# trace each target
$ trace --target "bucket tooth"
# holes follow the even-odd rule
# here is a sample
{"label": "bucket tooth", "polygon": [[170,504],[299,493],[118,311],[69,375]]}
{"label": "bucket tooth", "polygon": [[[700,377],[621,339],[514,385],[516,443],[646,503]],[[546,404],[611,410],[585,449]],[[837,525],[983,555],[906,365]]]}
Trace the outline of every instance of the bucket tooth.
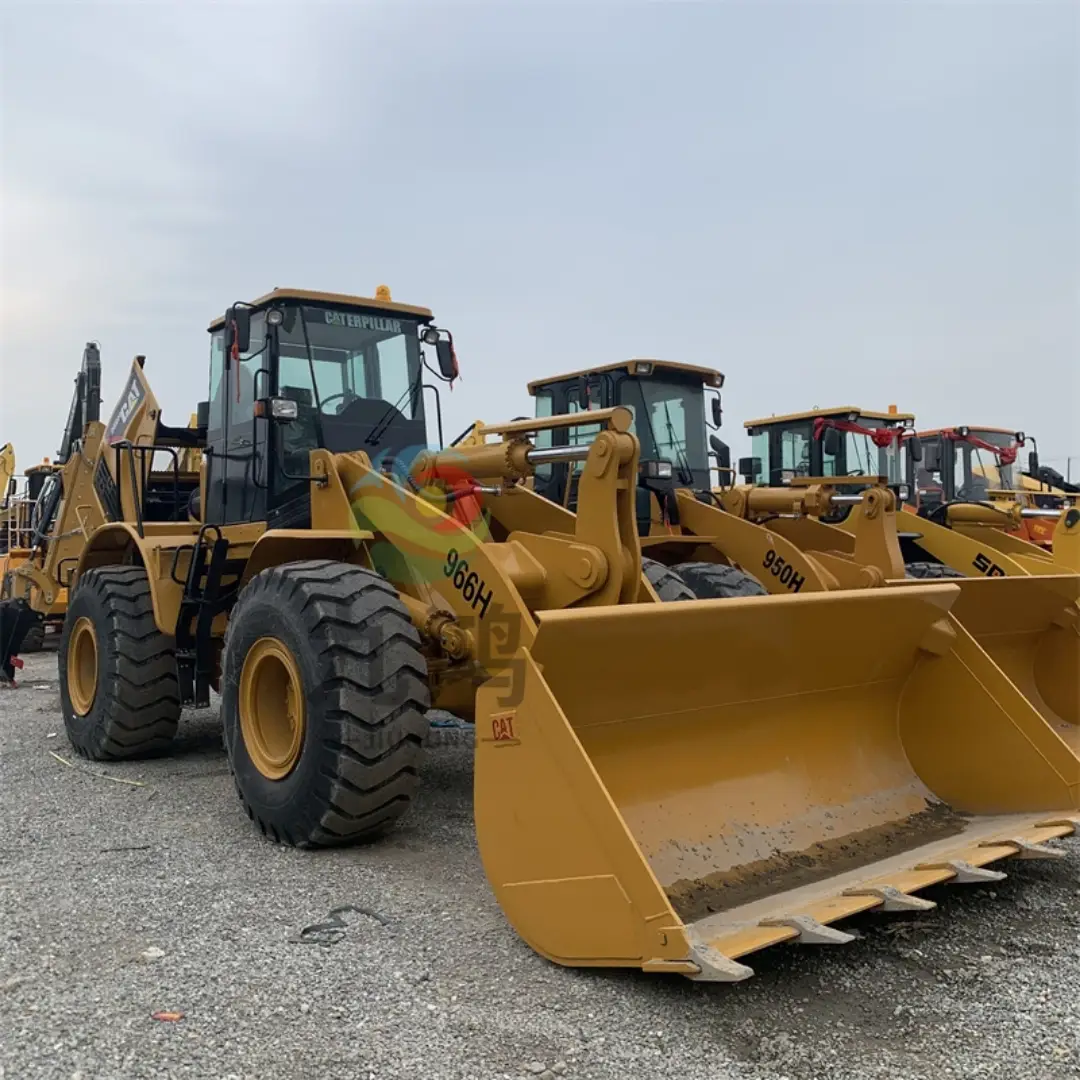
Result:
{"label": "bucket tooth", "polygon": [[999,840],[981,842],[980,847],[990,847],[1009,846],[1015,848],[1014,858],[1023,860],[1038,859],[1061,859],[1066,857],[1066,851],[1018,838],[1010,838]]}
{"label": "bucket tooth", "polygon": [[1061,827],[1068,828],[1070,833],[1080,833],[1080,818],[1067,817],[1061,818],[1043,820],[1035,823],[1035,828],[1056,828]]}
{"label": "bucket tooth", "polygon": [[692,946],[690,959],[700,968],[700,974],[689,976],[696,981],[709,982],[736,982],[745,980],[754,974],[753,969],[732,959],[710,945],[700,942]]}
{"label": "bucket tooth", "polygon": [[797,941],[801,944],[845,944],[855,940],[855,935],[824,925],[809,915],[791,915],[760,920],[759,925],[767,927],[786,927],[796,930],[798,934]]}
{"label": "bucket tooth", "polygon": [[1002,880],[1007,876],[1004,872],[992,870],[984,867],[977,867],[968,862],[961,860],[951,860],[942,862],[922,863],[917,866],[916,870],[935,870],[944,869],[951,870],[954,875],[946,884],[970,884],[996,882]]}
{"label": "bucket tooth", "polygon": [[933,910],[938,905],[933,901],[906,893],[890,885],[853,887],[844,891],[843,895],[856,897],[861,896],[870,896],[882,900],[882,910],[886,912],[919,911]]}

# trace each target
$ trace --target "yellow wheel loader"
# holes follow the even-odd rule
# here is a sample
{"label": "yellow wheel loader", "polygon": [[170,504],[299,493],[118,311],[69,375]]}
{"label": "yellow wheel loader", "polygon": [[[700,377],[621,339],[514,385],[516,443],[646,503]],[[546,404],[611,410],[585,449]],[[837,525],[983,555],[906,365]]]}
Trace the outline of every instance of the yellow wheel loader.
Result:
{"label": "yellow wheel loader", "polygon": [[[1075,573],[1080,562],[1074,548],[1080,541],[1080,517],[1059,509],[994,503],[986,498],[988,482],[973,471],[978,462],[960,432],[915,434],[910,414],[869,412],[852,406],[748,421],[745,426],[753,438],[753,456],[740,462],[740,471],[749,483],[779,485],[804,482],[811,477],[830,479],[883,476],[907,513],[900,528],[901,547],[908,575],[918,577],[983,577]],[[1053,520],[1058,541],[1053,554],[1009,532],[1033,520]],[[848,511],[842,510],[824,519],[849,530]]]}
{"label": "yellow wheel loader", "polygon": [[[755,441],[753,459],[739,464],[749,478],[782,478],[786,487],[735,489],[724,496],[726,506],[743,497],[767,528],[781,534],[809,558],[826,561],[834,571],[840,559],[880,573],[886,579],[960,579],[963,586],[952,612],[1044,719],[1067,742],[1080,762],[1080,577],[1068,563],[1069,545],[1080,542],[1080,514],[1072,509],[1057,511],[1060,541],[1053,555],[1005,531],[1005,523],[1023,521],[1019,505],[1008,515],[955,483],[953,461],[970,483],[972,459],[967,448],[948,449],[966,436],[935,441],[935,432],[912,438],[907,417],[853,410],[818,412],[748,422]],[[930,495],[915,513],[895,513],[896,497],[911,506]],[[879,483],[892,482],[892,490],[866,485],[872,470],[880,472]],[[896,435],[872,434],[875,419]],[[838,497],[835,492],[860,486],[866,490]],[[902,446],[903,468],[898,472],[898,446]]]}
{"label": "yellow wheel loader", "polygon": [[[1059,472],[1049,467],[1040,465],[1037,440],[1021,431],[983,426],[971,426],[943,429],[925,433],[930,439],[943,435],[964,458],[962,470],[954,459],[954,477],[964,476],[963,484],[994,506],[1011,511],[1014,504],[1027,508],[1060,510],[1080,504],[1080,485],[1073,484]],[[1056,522],[1052,515],[1026,518],[1011,532],[1053,552]],[[1019,450],[1029,444],[1031,448],[1027,455],[1026,469],[1018,459]]]}
{"label": "yellow wheel loader", "polygon": [[[9,482],[9,495],[2,519],[3,536],[0,545],[0,605],[21,590],[22,581],[16,581],[16,572],[30,562],[32,554],[31,545],[37,522],[36,511],[41,493],[51,481],[57,469],[45,458],[41,464],[25,469],[25,484],[20,491],[15,480]],[[43,606],[38,614],[27,610],[17,620],[22,629],[16,635],[10,616],[0,631],[0,654],[6,659],[19,654],[37,651],[43,646],[46,628],[62,624],[66,598],[61,589],[54,602]]]}
{"label": "yellow wheel loader", "polygon": [[[631,411],[632,427],[642,452],[634,510],[648,578],[662,599],[719,598],[765,595],[765,590],[743,563],[748,544],[757,542],[735,520],[723,521],[724,537],[717,537],[697,520],[696,505],[684,508],[694,521],[679,525],[684,499],[695,502],[694,492],[708,493],[711,486],[705,409],[707,400],[715,429],[721,425],[720,392],[725,376],[715,369],[655,359],[635,359],[532,381],[528,386],[540,418],[559,411],[570,414],[618,405]],[[571,510],[576,506],[579,463],[547,463],[539,469],[532,485],[539,494]],[[539,433],[540,446],[573,445],[590,437],[595,425]],[[719,453],[722,471],[730,468],[726,447],[714,437],[713,455]]]}
{"label": "yellow wheel loader", "polygon": [[[805,520],[813,513],[837,520],[863,498],[856,490],[872,479],[839,478],[804,490],[793,506],[789,487],[733,486],[730,451],[715,433],[723,421],[719,393],[724,377],[719,371],[670,361],[638,359],[533,381],[529,385],[538,416],[620,405],[629,409],[643,450],[637,495],[637,522],[648,573],[665,600],[694,596],[705,599],[772,594],[786,595],[883,585],[889,577],[904,577],[902,562],[883,536],[866,536],[855,558],[848,538],[833,530]],[[557,503],[572,508],[575,500],[575,465],[546,465],[534,481],[535,490]],[[881,493],[870,493],[868,513],[893,521],[896,501]],[[882,413],[879,422],[890,430],[914,418]],[[543,444],[565,445],[578,436],[559,431],[548,435]],[[902,470],[899,455],[891,467],[891,480],[897,480]],[[723,485],[712,485],[711,467],[717,468]],[[785,445],[784,458],[793,460],[794,448]],[[775,484],[787,483],[787,477],[777,472]],[[763,484],[764,476],[747,478]],[[753,470],[745,459],[740,466]]]}
{"label": "yellow wheel loader", "polygon": [[[457,374],[451,339],[427,310],[375,299],[279,289],[249,306],[235,305],[211,326],[211,394],[195,521],[150,521],[135,505],[88,536],[77,567],[60,653],[61,695],[69,738],[82,753],[108,758],[158,746],[173,731],[182,705],[207,703],[210,684],[220,687],[227,753],[242,803],[267,837],[304,847],[375,837],[404,813],[416,791],[425,711],[431,703],[475,715],[475,816],[479,851],[494,894],[513,927],[537,952],[563,965],[629,967],[726,982],[749,976],[744,956],[778,942],[843,943],[852,937],[834,925],[855,912],[928,908],[917,892],[934,884],[998,880],[1002,860],[1059,856],[1046,842],[1077,831],[1080,781],[1074,755],[948,613],[961,592],[953,582],[804,595],[663,603],[643,580],[636,504],[641,452],[624,406],[497,424],[471,443],[443,451],[426,450],[423,345],[434,347],[440,378]],[[580,462],[573,515],[529,487],[546,465]],[[583,431],[580,442],[539,446],[543,432]],[[138,490],[120,446],[122,499]],[[559,528],[530,529],[538,506]],[[694,670],[692,681],[664,677],[673,670]]]}
{"label": "yellow wheel loader", "polygon": [[952,531],[991,546],[1000,554],[993,561],[1000,566],[1002,556],[1020,564],[1028,573],[1080,572],[1080,516],[1075,493],[1024,490],[1022,481],[1041,474],[1036,449],[1029,452],[1028,473],[1021,473],[1017,455],[1028,440],[1023,432],[961,426],[921,432],[922,460],[914,461],[908,453],[909,510],[934,523],[947,525]]}
{"label": "yellow wheel loader", "polygon": [[[900,522],[923,522],[897,510],[899,500],[909,497],[904,470],[921,459],[919,440],[910,438],[914,416],[896,412],[870,413],[848,407],[751,421],[756,455],[739,463],[750,484],[701,490],[682,485],[708,483],[706,396],[723,381],[717,373],[669,362],[633,361],[530,383],[540,416],[557,408],[624,406],[631,409],[646,452],[638,482],[638,525],[644,551],[655,557],[662,574],[650,575],[662,599],[723,597],[723,575],[752,573],[760,584],[758,591],[789,595],[875,587],[910,579],[961,575],[940,563],[904,560],[919,555],[919,534],[902,535]],[[1080,769],[1080,579],[1057,565],[1039,582],[1016,560],[1013,573],[1025,579],[1017,584],[966,582],[952,612],[1057,734],[1073,749]],[[572,506],[574,476],[569,465],[550,466],[535,485],[551,502]],[[726,446],[713,434],[712,449],[722,476],[731,474]],[[948,543],[957,544],[947,527],[930,525]],[[716,395],[710,408],[715,427],[722,418]],[[977,540],[961,535],[959,543],[983,552]],[[566,432],[555,432],[560,445],[570,440]],[[674,577],[683,593],[670,586]],[[557,520],[543,527],[559,529]]]}

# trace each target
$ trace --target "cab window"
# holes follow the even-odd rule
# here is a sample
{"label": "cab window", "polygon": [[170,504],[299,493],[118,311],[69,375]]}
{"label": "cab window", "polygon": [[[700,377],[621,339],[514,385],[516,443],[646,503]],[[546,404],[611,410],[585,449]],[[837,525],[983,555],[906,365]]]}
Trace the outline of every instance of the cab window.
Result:
{"label": "cab window", "polygon": [[[568,445],[575,446],[592,444],[603,427],[600,423],[582,425],[567,429]],[[573,414],[585,411],[593,411],[601,408],[599,401],[591,400],[583,407],[578,389],[574,388],[567,395],[567,412]],[[584,461],[578,461],[571,464],[574,474],[580,473],[584,467]]]}
{"label": "cab window", "polygon": [[783,472],[799,476],[810,476],[810,466],[811,434],[809,423],[786,429],[781,432],[781,460],[780,467]]}
{"label": "cab window", "polygon": [[751,455],[758,463],[757,469],[753,475],[752,481],[753,485],[765,485],[767,481],[767,471],[769,467],[769,432],[765,430],[753,434],[752,441]]}
{"label": "cab window", "polygon": [[[537,418],[546,418],[554,415],[553,393],[549,390],[539,390],[535,396],[535,414]],[[535,432],[534,445],[538,448],[550,448],[553,444],[553,433],[551,429],[545,429]],[[536,474],[541,480],[546,481],[550,480],[553,474],[554,464],[550,462],[545,462],[536,467]]]}
{"label": "cab window", "polygon": [[224,430],[224,408],[225,396],[222,390],[222,385],[224,374],[224,329],[212,333],[211,340],[209,394],[210,410],[208,422],[208,432],[219,433]]}

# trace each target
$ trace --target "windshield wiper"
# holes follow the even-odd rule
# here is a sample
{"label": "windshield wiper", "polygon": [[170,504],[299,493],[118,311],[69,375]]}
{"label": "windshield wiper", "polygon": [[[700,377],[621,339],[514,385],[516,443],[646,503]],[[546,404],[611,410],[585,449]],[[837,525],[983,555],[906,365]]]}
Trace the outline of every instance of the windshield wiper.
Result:
{"label": "windshield wiper", "polygon": [[386,411],[380,419],[374,426],[365,440],[365,445],[376,446],[380,441],[382,436],[392,422],[395,415],[402,415],[400,407],[406,399],[410,399],[415,395],[419,393],[423,375],[422,367],[417,373],[416,379],[405,389],[394,404],[389,405]]}
{"label": "windshield wiper", "polygon": [[668,402],[663,402],[668,438],[678,457],[677,462],[682,483],[693,484],[693,473],[681,442],[677,437],[670,415]]}

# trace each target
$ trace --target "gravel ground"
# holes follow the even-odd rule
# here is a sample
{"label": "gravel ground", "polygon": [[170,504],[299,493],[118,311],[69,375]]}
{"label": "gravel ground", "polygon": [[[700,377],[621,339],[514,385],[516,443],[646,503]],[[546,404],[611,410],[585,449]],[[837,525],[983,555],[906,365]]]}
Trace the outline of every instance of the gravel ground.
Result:
{"label": "gravel ground", "polygon": [[[235,798],[213,712],[185,717],[173,756],[150,762],[68,768],[49,753],[73,759],[60,722],[54,654],[28,656],[20,688],[0,693],[0,1077],[15,1078],[349,1078],[518,1078],[542,1071],[571,1078],[655,1077],[760,1080],[994,1077],[1009,1080],[1080,1077],[1080,843],[1070,841],[1068,860],[1009,864],[1010,878],[994,887],[938,889],[939,910],[916,916],[868,916],[852,923],[861,940],[840,948],[783,947],[754,955],[755,979],[721,987],[641,974],[559,969],[536,956],[509,930],[486,885],[475,849],[470,810],[471,760],[467,747],[444,743],[428,751],[422,797],[393,835],[373,846],[330,853],[303,853],[276,847],[256,836]],[[305,926],[339,924],[294,941]],[[159,1010],[184,1014],[175,1022],[151,1018]]]}

